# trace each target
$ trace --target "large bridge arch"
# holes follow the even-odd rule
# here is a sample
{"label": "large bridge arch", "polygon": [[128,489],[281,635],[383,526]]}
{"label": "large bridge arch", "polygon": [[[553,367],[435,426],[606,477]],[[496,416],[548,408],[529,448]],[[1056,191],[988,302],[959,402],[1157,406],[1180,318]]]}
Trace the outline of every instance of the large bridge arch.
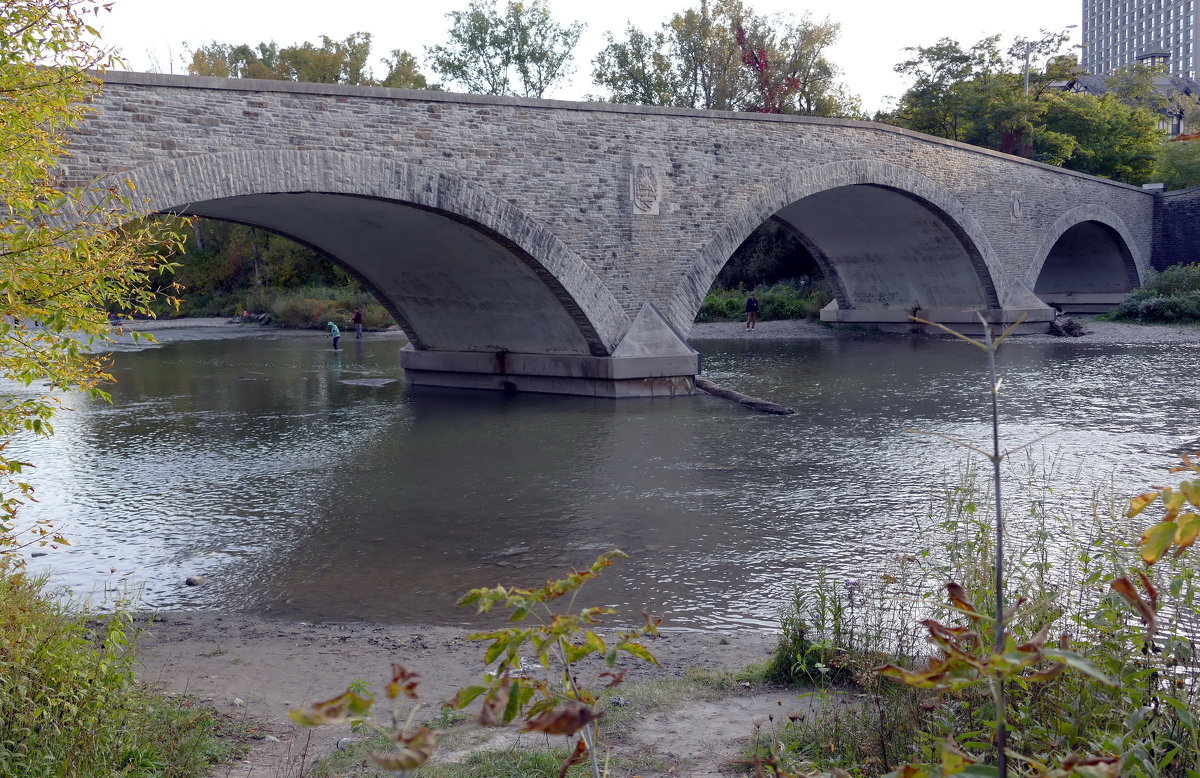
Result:
{"label": "large bridge arch", "polygon": [[329,254],[368,284],[394,314],[417,349],[456,352],[504,352],[606,356],[613,353],[632,323],[606,286],[576,254],[543,225],[516,206],[484,188],[451,174],[378,157],[327,151],[276,150],[193,155],[113,174],[99,186],[132,181],[141,213],[171,212],[235,221],[277,231]]}
{"label": "large bridge arch", "polygon": [[[686,268],[677,274],[682,280],[668,296],[670,316],[674,325],[686,331],[713,281],[736,248],[765,220],[775,217],[790,226],[823,267],[838,297],[844,316],[860,306],[874,309],[864,315],[878,319],[881,314],[905,322],[912,309],[938,310],[938,320],[972,321],[974,309],[985,312],[1003,308],[1045,307],[1033,299],[1009,300],[1003,291],[1001,265],[983,229],[964,204],[951,193],[920,173],[889,163],[866,160],[849,160],[813,167],[769,185],[754,195],[699,251],[685,260]],[[871,283],[872,264],[880,261],[883,241],[900,248],[891,259],[890,276]],[[856,213],[858,205],[869,207],[871,214]],[[892,289],[881,290],[878,281],[894,284]],[[839,226],[846,235],[836,235]],[[805,216],[806,202],[811,212]]]}
{"label": "large bridge arch", "polygon": [[1136,243],[1120,216],[1111,210],[1099,205],[1090,204],[1075,207],[1060,216],[1045,234],[1027,283],[1044,302],[1069,312],[1096,312],[1110,309],[1141,284],[1142,270],[1146,263],[1134,254]]}

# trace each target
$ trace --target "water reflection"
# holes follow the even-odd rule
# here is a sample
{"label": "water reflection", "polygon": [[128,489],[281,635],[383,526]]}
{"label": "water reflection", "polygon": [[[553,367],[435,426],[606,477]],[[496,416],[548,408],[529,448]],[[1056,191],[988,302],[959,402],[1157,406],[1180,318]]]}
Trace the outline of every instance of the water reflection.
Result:
{"label": "water reflection", "polygon": [[[213,340],[185,332],[179,342],[116,354],[114,406],[75,401],[51,441],[20,441],[21,455],[36,461],[40,501],[26,516],[63,519],[75,546],[42,559],[69,585],[85,591],[112,577],[143,581],[151,606],[218,608],[319,619],[452,622],[464,618],[450,607],[466,588],[498,582],[533,584],[617,546],[636,556],[593,591],[598,602],[668,613],[675,626],[770,626],[786,586],[824,569],[834,576],[857,577],[912,548],[934,484],[961,461],[961,452],[939,439],[904,434],[913,427],[977,441],[989,439],[979,354],[954,342],[876,336],[796,342],[738,340],[700,343],[711,380],[796,407],[793,418],[759,415],[710,397],[620,402],[467,392],[406,391],[403,382],[354,381],[401,378],[394,339],[351,340],[339,355],[318,334],[285,334]],[[1195,404],[1186,388],[1200,380],[1200,347],[1188,344],[1119,347],[1015,343],[1003,351],[1005,438],[1013,444],[1056,429],[1049,446],[1069,459],[1087,457],[1089,474],[1118,469],[1117,482],[1131,487],[1155,481],[1191,432],[1180,428]],[[208,576],[209,585],[186,589],[181,582],[191,573]],[[1079,467],[1060,466],[1064,489]],[[1175,378],[1151,381],[1146,365]]]}

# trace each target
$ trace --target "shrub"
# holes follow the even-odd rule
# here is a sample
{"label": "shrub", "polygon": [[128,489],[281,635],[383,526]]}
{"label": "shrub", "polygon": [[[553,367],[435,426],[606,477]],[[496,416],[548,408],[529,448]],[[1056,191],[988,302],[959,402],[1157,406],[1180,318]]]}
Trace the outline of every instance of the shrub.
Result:
{"label": "shrub", "polygon": [[[813,281],[806,277],[764,286],[756,287],[753,292],[760,302],[760,320],[775,320],[817,318],[821,309],[833,299],[831,287],[823,280]],[[745,301],[751,292],[740,287],[732,289],[713,288],[706,296],[696,316],[696,322],[709,322],[739,320],[745,316]]]}
{"label": "shrub", "polygon": [[135,682],[130,616],[120,612],[96,622],[74,613],[44,595],[44,581],[11,569],[0,569],[0,775],[28,778],[93,775],[203,777],[216,762],[230,758],[231,748],[213,735],[221,725],[210,711],[150,693]]}
{"label": "shrub", "polygon": [[1151,276],[1142,288],[1132,293],[1107,316],[1112,319],[1151,323],[1177,323],[1200,322],[1200,263],[1181,265],[1175,265]]}

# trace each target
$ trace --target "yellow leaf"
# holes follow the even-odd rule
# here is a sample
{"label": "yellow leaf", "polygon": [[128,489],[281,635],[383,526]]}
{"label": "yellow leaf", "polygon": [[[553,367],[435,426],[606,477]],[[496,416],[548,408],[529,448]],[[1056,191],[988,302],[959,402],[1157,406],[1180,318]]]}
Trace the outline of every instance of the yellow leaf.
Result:
{"label": "yellow leaf", "polygon": [[1170,546],[1174,538],[1177,527],[1174,521],[1164,521],[1151,527],[1144,532],[1139,542],[1141,549],[1141,556],[1146,565],[1152,565],[1156,563]]}
{"label": "yellow leaf", "polygon": [[1160,496],[1158,492],[1149,492],[1131,499],[1129,509],[1126,515],[1130,518],[1137,516],[1141,512],[1156,499]]}
{"label": "yellow leaf", "polygon": [[1186,481],[1179,484],[1179,490],[1183,493],[1190,504],[1195,507],[1200,508],[1200,480]]}
{"label": "yellow leaf", "polygon": [[1164,518],[1168,520],[1174,519],[1182,508],[1185,500],[1185,495],[1181,492],[1175,491],[1169,488],[1160,493],[1166,513]]}
{"label": "yellow leaf", "polygon": [[1177,527],[1174,537],[1174,541],[1178,548],[1176,553],[1178,554],[1192,545],[1200,534],[1200,515],[1190,512],[1179,515],[1176,520]]}

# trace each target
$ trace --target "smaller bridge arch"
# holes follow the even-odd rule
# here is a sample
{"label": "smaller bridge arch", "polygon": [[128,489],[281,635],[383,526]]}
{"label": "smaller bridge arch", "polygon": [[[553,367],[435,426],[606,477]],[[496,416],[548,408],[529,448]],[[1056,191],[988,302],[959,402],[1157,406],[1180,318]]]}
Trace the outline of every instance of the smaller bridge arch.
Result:
{"label": "smaller bridge arch", "polygon": [[815,256],[833,286],[839,302],[822,313],[825,320],[909,327],[908,315],[914,312],[944,322],[977,323],[976,311],[997,320],[1031,312],[1041,319],[1049,318],[1050,309],[1029,296],[1007,294],[996,280],[1003,277],[998,260],[981,226],[956,197],[923,175],[889,163],[866,160],[851,160],[812,167],[762,189],[688,262],[690,267],[670,297],[671,320],[681,329],[689,325],[711,284],[737,246],[766,219],[775,218],[786,224]]}
{"label": "smaller bridge arch", "polygon": [[1134,254],[1135,241],[1119,215],[1107,208],[1097,205],[1080,205],[1066,212],[1047,230],[1031,273],[1031,289],[1046,303],[1066,312],[1099,312],[1111,309],[1141,283],[1140,267],[1145,266]]}

